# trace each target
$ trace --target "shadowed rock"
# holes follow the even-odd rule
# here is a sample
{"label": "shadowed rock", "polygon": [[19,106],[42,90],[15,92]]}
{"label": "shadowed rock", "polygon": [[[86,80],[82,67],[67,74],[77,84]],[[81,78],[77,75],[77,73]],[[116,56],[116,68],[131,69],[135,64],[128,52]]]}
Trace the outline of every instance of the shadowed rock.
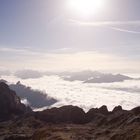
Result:
{"label": "shadowed rock", "polygon": [[67,123],[65,122],[70,123],[79,123],[81,124],[86,122],[86,118],[85,113],[83,110],[83,109],[80,108],[75,106],[62,106],[64,107],[56,108],[48,109],[41,112],[36,112],[35,115],[38,119],[48,122],[59,123],[63,122]]}
{"label": "shadowed rock", "polygon": [[2,82],[0,84],[0,121],[8,119],[10,119],[12,115],[20,115],[30,111],[32,110],[30,108],[25,106],[25,105],[21,103],[20,99],[13,90],[9,89],[8,85]]}
{"label": "shadowed rock", "polygon": [[99,108],[93,108],[89,110],[86,114],[86,117],[89,123],[91,121],[96,121],[96,122],[99,126],[100,123],[104,123],[106,119],[106,117],[109,113],[107,108],[104,104],[103,106],[98,109]]}
{"label": "shadowed rock", "polygon": [[109,113],[107,108],[108,107],[104,105],[98,109],[98,112],[104,115],[108,115]]}
{"label": "shadowed rock", "polygon": [[114,108],[112,112],[114,113],[120,111],[122,111],[123,110],[121,106],[118,106],[114,107]]}
{"label": "shadowed rock", "polygon": [[131,110],[131,112],[135,114],[135,115],[139,115],[140,113],[140,106],[138,107],[137,107]]}

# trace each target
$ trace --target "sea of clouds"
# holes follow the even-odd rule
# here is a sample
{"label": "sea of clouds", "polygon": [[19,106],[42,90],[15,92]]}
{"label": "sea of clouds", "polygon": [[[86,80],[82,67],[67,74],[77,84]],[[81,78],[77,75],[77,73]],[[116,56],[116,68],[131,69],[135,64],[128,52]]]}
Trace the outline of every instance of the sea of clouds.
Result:
{"label": "sea of clouds", "polygon": [[74,105],[78,106],[82,108],[86,111],[90,109],[91,108],[100,107],[103,105],[107,105],[109,110],[112,110],[115,106],[120,105],[125,109],[131,109],[137,106],[140,106],[140,80],[128,80],[123,82],[95,84],[91,83],[83,83],[79,81],[74,81],[72,82],[63,80],[63,79],[58,76],[43,76],[39,78],[33,79],[32,78],[28,79],[24,79],[18,78],[15,76],[7,75],[9,76],[1,76],[1,78],[6,80],[11,83],[17,83],[17,81],[19,81],[23,84],[31,87],[34,89],[40,90],[52,97],[58,100],[58,102],[52,105],[54,107],[59,107],[65,105]]}

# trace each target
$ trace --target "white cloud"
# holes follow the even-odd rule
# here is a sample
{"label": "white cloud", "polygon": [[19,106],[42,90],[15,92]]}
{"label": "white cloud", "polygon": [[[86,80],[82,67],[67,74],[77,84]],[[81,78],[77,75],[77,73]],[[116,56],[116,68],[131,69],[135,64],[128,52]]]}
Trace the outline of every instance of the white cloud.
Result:
{"label": "white cloud", "polygon": [[140,34],[140,31],[128,30],[129,29],[118,28],[118,26],[140,26],[140,20],[132,21],[98,21],[90,22],[86,22],[75,20],[71,19],[73,20],[70,20],[70,22],[75,24],[84,26],[99,27],[107,27],[114,30],[122,32],[130,33],[135,34]]}
{"label": "white cloud", "polygon": [[[12,52],[10,54],[10,59],[8,55],[4,60],[0,60],[1,66],[5,67],[10,70],[26,69],[39,70],[44,71],[48,70],[55,71],[61,71],[68,70],[72,71],[83,70],[88,70],[86,69],[95,70],[112,72],[122,72],[139,71],[140,69],[140,63],[137,58],[136,60],[131,60],[130,58],[112,55],[113,54],[108,54],[100,53],[92,51],[87,51],[71,53],[58,53],[40,52],[32,52],[28,51],[28,53],[24,50],[20,50],[19,52],[21,51],[23,55],[16,56],[14,53],[12,58],[11,59],[12,53]],[[17,50],[11,49],[13,50],[7,49],[6,50],[6,51],[16,51],[17,53]]]}
{"label": "white cloud", "polygon": [[114,27],[109,27],[112,29],[117,31],[129,33],[136,34],[140,34],[140,32],[138,31],[127,30],[125,29]]}
{"label": "white cloud", "polygon": [[129,25],[136,26],[140,26],[140,20],[135,20],[137,21],[133,20],[135,21],[131,20],[133,21],[101,21],[87,22],[75,20],[71,19],[72,20],[68,20],[72,23],[79,24],[79,25],[92,26],[107,26],[122,25]]}
{"label": "white cloud", "polygon": [[27,55],[39,55],[40,53],[36,51],[34,51],[27,47],[23,48],[15,48],[9,47],[11,48],[7,47],[1,47],[0,45],[0,53],[9,53],[14,54]]}
{"label": "white cloud", "polygon": [[127,87],[132,88],[139,87],[140,89],[140,81],[133,81],[135,80],[117,83],[99,84],[84,84],[81,82],[76,81],[74,82],[65,81],[56,76],[47,76],[40,78],[32,80],[33,79],[23,80],[18,78],[18,79],[14,77],[7,77],[3,77],[3,78],[11,82],[18,81],[19,79],[22,83],[32,87],[32,88],[46,91],[46,93],[50,96],[55,98],[59,100],[60,101],[52,106],[60,106],[72,104],[81,107],[87,111],[89,109],[93,107],[99,107],[103,105],[107,105],[110,111],[111,110],[116,106],[119,105],[123,106],[124,109],[131,109],[135,107],[140,105],[140,94],[136,92],[131,93],[130,91],[123,91],[112,89],[106,89],[109,87],[118,87],[116,88]]}
{"label": "white cloud", "polygon": [[25,104],[27,106],[31,105],[30,104],[27,99],[21,99],[21,103]]}

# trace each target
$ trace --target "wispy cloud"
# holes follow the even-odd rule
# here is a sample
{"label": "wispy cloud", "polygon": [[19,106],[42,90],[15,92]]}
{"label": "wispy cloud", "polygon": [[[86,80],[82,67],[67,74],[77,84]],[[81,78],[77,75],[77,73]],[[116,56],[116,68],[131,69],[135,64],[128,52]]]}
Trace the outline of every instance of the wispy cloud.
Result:
{"label": "wispy cloud", "polygon": [[[117,70],[118,71],[130,70],[133,71],[137,69],[138,71],[140,68],[140,62],[137,60],[132,60],[126,57],[123,57],[112,54],[101,53],[93,51],[87,51],[71,53],[49,53],[44,51],[43,53],[34,55],[30,55],[30,53],[21,55],[22,54],[18,53],[19,55],[15,57],[16,54],[13,53],[8,59],[8,62],[7,59],[7,55],[3,57],[7,60],[4,60],[4,59],[0,61],[1,65],[2,66],[7,68],[11,70],[23,69],[43,70],[47,70],[54,71],[59,70],[57,71],[71,70],[69,71],[78,70],[83,70],[87,69],[94,70],[113,71]],[[14,62],[14,63],[11,62],[15,61]]]}
{"label": "wispy cloud", "polygon": [[132,21],[101,21],[89,22],[85,22],[71,19],[69,21],[72,23],[83,25],[88,26],[106,26],[110,25],[108,26],[119,25],[131,25],[140,26],[140,20]]}
{"label": "wispy cloud", "polygon": [[136,31],[128,30],[120,28],[114,27],[109,27],[112,29],[117,31],[129,33],[136,34],[140,34],[140,31]]}
{"label": "wispy cloud", "polygon": [[127,29],[120,28],[117,26],[140,26],[140,20],[132,21],[101,21],[89,22],[85,22],[71,19],[70,22],[76,24],[84,26],[99,27],[107,27],[114,30],[122,32],[130,33],[135,34],[140,34],[140,31],[129,30]]}
{"label": "wispy cloud", "polygon": [[1,47],[0,45],[0,53],[10,53],[14,54],[27,55],[37,55],[42,54],[42,53],[35,51],[32,50],[28,48],[19,48],[5,47]]}
{"label": "wispy cloud", "polygon": [[20,53],[27,52],[27,49],[23,49],[11,48],[5,47],[1,47],[0,50],[0,52],[19,52]]}

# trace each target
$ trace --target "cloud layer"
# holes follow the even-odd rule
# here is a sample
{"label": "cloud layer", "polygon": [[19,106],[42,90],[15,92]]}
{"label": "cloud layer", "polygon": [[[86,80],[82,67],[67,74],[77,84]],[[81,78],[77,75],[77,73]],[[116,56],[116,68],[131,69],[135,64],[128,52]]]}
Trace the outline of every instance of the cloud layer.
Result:
{"label": "cloud layer", "polygon": [[[72,104],[72,105],[76,105],[81,107],[85,110],[87,111],[89,109],[93,107],[99,107],[103,105],[107,105],[109,109],[110,110],[116,106],[119,105],[123,106],[124,109],[130,109],[132,108],[140,105],[139,100],[140,102],[140,95],[139,91],[140,90],[131,92],[132,89],[136,88],[134,87],[140,88],[140,80],[130,80],[123,82],[114,83],[94,84],[84,83],[76,81],[75,82],[65,81],[59,77],[57,76],[46,76],[36,79],[27,79],[23,80],[15,77],[5,77],[7,76],[3,77],[3,78],[12,82],[19,80],[21,80],[24,85],[30,86],[34,89],[44,90],[44,91],[48,93],[49,96],[53,97],[59,101],[55,104],[52,106],[60,106]],[[124,88],[129,88],[130,90]],[[120,89],[123,88],[123,90]],[[109,88],[112,87],[111,89]]]}
{"label": "cloud layer", "polygon": [[[28,70],[29,69],[45,71],[63,71],[68,70],[70,71],[75,70],[73,71],[82,70],[87,70],[87,69],[91,70],[106,71],[110,72],[114,71],[119,72],[133,72],[137,71],[137,73],[140,69],[139,55],[139,54],[134,56],[130,58],[126,56],[116,55],[111,53],[106,53],[94,51],[82,51],[68,52],[63,52],[63,50],[58,50],[50,52],[42,51],[44,52],[39,52],[33,51],[26,49],[26,50],[2,48],[0,51],[2,54],[0,57],[0,62],[2,67],[6,68],[12,71],[15,71],[19,69],[22,69],[22,71],[17,71],[16,75],[22,78],[30,77],[34,77],[35,75],[39,77],[41,75],[35,71],[31,71],[30,74],[31,76],[27,75],[25,71],[23,71],[23,69]],[[133,50],[126,48],[127,50],[132,52]],[[139,52],[139,48],[137,46],[137,52]],[[65,51],[68,49],[64,49]],[[95,49],[96,51],[96,46]],[[104,49],[106,48],[101,48]]]}
{"label": "cloud layer", "polygon": [[15,74],[14,75],[19,78],[24,79],[30,79],[31,77],[31,79],[38,78],[39,78],[43,76],[40,72],[32,70],[23,70],[15,72]]}

